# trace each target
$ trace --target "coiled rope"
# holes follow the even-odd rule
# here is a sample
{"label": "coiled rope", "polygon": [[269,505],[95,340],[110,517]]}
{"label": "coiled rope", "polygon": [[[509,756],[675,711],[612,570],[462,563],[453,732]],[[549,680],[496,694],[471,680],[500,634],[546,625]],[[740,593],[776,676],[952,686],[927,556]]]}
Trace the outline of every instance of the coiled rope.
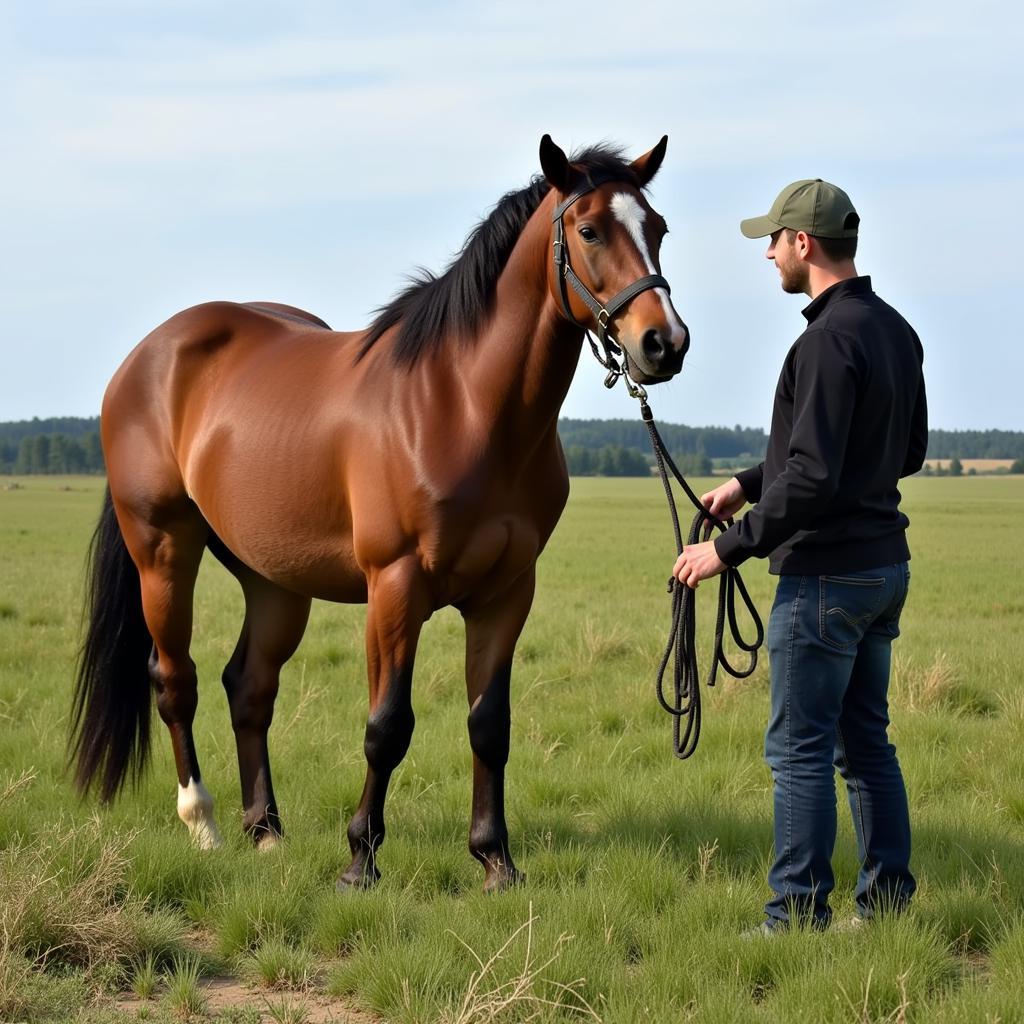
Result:
{"label": "coiled rope", "polygon": [[[656,693],[661,707],[673,717],[673,753],[680,759],[690,758],[697,746],[701,727],[701,694],[696,642],[696,592],[672,576],[667,585],[672,599],[671,626],[668,641],[657,672]],[[706,686],[715,686],[719,666],[737,679],[748,678],[757,667],[757,653],[764,640],[763,624],[737,568],[729,567],[720,576],[713,656]],[[668,503],[678,555],[684,551],[678,513],[668,473],[673,475],[697,510],[688,535],[687,544],[709,539],[714,528],[724,532],[730,524],[713,515],[704,507],[671,458],[658,431],[645,395],[635,395],[640,402],[641,415],[649,433],[652,447]],[[734,645],[749,654],[749,664],[743,669],[735,668],[726,657],[723,646],[726,617]],[[756,637],[751,643],[741,635],[736,613],[736,593],[738,592],[755,627]],[[673,697],[671,704],[665,694],[665,675],[670,662],[672,666]]]}
{"label": "coiled rope", "polygon": [[[661,707],[673,717],[673,753],[680,759],[687,759],[694,753],[700,736],[701,720],[701,696],[696,644],[696,593],[670,576],[667,589],[672,598],[671,625],[667,644],[656,676],[656,694]],[[731,525],[708,512],[690,487],[668,452],[654,422],[645,388],[631,379],[619,345],[606,331],[599,334],[600,347],[587,329],[585,335],[595,359],[608,371],[603,384],[610,389],[622,378],[629,395],[640,403],[641,415],[647,429],[670,511],[678,556],[683,550],[682,536],[674,496],[668,474],[669,469],[697,511],[690,529],[687,544],[709,539],[714,528],[723,532]],[[758,650],[765,640],[763,623],[736,568],[728,567],[720,577],[713,657],[706,684],[709,688],[715,686],[719,665],[737,679],[748,678],[756,670]],[[734,645],[751,655],[746,669],[736,669],[726,657],[723,645],[726,617]],[[737,591],[755,627],[756,637],[751,643],[741,635],[736,613]],[[672,662],[673,699],[671,704],[665,696],[665,673]]]}

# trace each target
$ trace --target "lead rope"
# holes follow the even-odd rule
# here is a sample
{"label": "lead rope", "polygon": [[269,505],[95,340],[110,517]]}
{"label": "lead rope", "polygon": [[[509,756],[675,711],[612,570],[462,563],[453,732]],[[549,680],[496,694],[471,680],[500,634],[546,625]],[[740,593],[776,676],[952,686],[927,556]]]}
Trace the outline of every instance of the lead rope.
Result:
{"label": "lead rope", "polygon": [[[659,665],[655,682],[656,696],[661,707],[673,717],[673,754],[680,759],[688,759],[697,747],[701,725],[701,695],[696,643],[696,592],[673,577],[668,580],[668,593],[672,596],[671,625],[667,644]],[[729,567],[720,575],[713,656],[706,684],[712,688],[716,683],[719,666],[736,679],[747,678],[756,670],[758,650],[764,642],[763,624],[737,568]],[[709,539],[714,529],[724,532],[730,524],[709,513],[690,487],[668,452],[654,421],[644,388],[631,380],[623,364],[619,364],[605,342],[603,357],[587,330],[587,339],[595,357],[608,370],[604,385],[610,389],[622,377],[630,396],[639,400],[642,419],[647,429],[670,512],[678,557],[684,550],[678,512],[668,473],[669,469],[697,511],[690,528],[687,544]],[[738,669],[731,664],[724,651],[725,623],[727,617],[733,644],[750,655],[747,667]],[[757,633],[752,643],[743,639],[736,613],[736,592],[740,596]],[[672,661],[673,700],[670,704],[665,695],[665,673]]]}

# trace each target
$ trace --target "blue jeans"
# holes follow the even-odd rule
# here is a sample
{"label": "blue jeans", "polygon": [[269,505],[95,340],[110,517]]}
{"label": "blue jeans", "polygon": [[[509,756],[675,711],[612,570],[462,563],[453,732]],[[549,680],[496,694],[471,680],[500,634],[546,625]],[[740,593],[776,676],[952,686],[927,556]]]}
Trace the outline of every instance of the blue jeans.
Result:
{"label": "blue jeans", "polygon": [[868,571],[824,576],[781,575],[767,630],[771,683],[771,716],[764,751],[774,779],[775,859],[767,877],[774,895],[764,908],[771,924],[785,925],[792,917],[825,928],[832,916],[827,901],[835,883],[830,862],[836,835],[835,767],[846,782],[861,863],[856,893],[858,912],[866,918],[881,909],[902,909],[917,887],[909,868],[911,838],[906,791],[895,751],[887,736],[891,641],[900,634],[898,626],[909,583],[909,567],[902,563]]}

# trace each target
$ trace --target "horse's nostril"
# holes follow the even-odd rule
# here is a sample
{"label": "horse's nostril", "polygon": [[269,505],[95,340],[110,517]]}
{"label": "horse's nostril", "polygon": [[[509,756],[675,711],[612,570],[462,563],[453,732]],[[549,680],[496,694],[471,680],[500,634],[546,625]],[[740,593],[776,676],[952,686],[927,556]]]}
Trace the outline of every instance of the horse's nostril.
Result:
{"label": "horse's nostril", "polygon": [[664,358],[666,351],[665,343],[659,331],[653,328],[646,331],[643,336],[641,343],[642,350],[646,358],[653,364],[659,364]]}

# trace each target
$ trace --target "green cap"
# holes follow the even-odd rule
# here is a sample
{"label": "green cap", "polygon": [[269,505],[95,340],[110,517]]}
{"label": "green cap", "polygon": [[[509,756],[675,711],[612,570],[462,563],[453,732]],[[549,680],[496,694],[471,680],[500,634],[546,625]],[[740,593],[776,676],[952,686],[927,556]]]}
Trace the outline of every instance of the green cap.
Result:
{"label": "green cap", "polygon": [[767,215],[743,220],[740,225],[743,235],[752,239],[768,236],[782,228],[803,231],[812,236],[836,239],[857,237],[859,217],[848,195],[836,186],[819,179],[805,179],[790,184],[779,194]]}

